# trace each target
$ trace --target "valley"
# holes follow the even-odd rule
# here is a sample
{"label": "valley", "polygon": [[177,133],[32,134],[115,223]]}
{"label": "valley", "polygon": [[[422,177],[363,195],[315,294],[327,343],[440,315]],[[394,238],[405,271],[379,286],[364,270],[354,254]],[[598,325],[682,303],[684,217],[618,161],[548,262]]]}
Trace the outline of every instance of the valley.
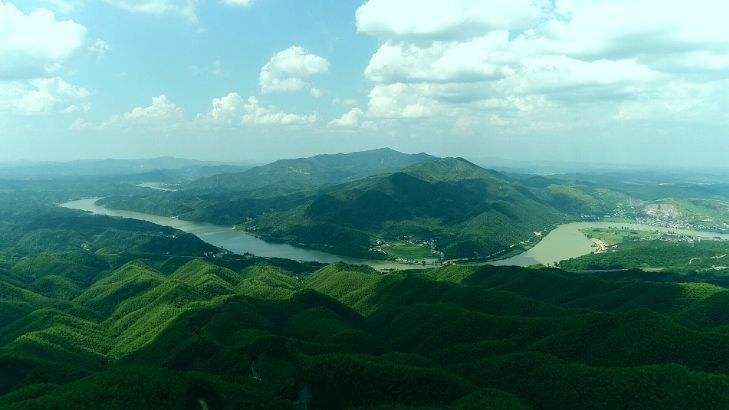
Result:
{"label": "valley", "polygon": [[[725,315],[729,237],[721,233],[612,219],[630,204],[679,201],[650,199],[638,192],[574,181],[568,177],[523,175],[486,170],[462,159],[418,157],[420,162],[373,175],[310,187],[256,188],[255,192],[192,188],[181,178],[150,185],[148,175],[71,177],[1,182],[0,230],[0,409],[81,407],[90,400],[118,408],[189,408],[212,407],[289,408],[305,405],[315,408],[612,408],[629,399],[654,408],[683,403],[688,407],[693,396],[669,395],[688,385],[713,407],[729,405],[729,366],[716,358],[723,357]],[[673,221],[687,216],[685,206],[670,214]],[[358,258],[346,249],[366,249]],[[348,156],[336,156],[340,168]],[[176,186],[177,192],[154,188]],[[578,387],[580,396],[567,393]]]}

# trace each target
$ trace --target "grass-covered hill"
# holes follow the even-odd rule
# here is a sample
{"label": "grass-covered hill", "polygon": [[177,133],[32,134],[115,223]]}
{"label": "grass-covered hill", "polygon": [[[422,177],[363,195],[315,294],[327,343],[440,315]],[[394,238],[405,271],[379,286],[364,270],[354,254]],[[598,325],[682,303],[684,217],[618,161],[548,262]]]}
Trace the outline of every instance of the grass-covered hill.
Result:
{"label": "grass-covered hill", "polygon": [[722,287],[698,283],[652,282],[636,271],[616,279],[544,269],[450,266],[434,270],[382,273],[366,267],[336,264],[317,269],[294,264],[221,258],[190,260],[170,271],[136,260],[99,275],[91,284],[80,285],[82,293],[64,300],[35,293],[28,281],[0,278],[0,292],[5,312],[16,305],[17,314],[0,319],[0,408],[81,408],[102,406],[106,408],[370,408],[575,408],[616,408],[631,404],[640,408],[721,407],[729,406],[729,336],[721,302],[729,293]]}

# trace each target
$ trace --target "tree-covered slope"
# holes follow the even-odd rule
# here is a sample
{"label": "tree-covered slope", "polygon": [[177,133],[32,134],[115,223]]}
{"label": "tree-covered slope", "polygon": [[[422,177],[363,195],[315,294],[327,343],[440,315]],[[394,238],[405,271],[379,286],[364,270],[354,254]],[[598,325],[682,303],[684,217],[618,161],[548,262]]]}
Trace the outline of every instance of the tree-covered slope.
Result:
{"label": "tree-covered slope", "polygon": [[[432,270],[383,273],[366,267],[338,264],[296,273],[262,260],[252,263],[195,259],[167,273],[136,261],[99,276],[78,298],[52,308],[53,299],[22,290],[6,295],[34,307],[1,325],[0,358],[5,379],[0,385],[0,408],[38,408],[81,407],[102,400],[111,407],[199,408],[201,402],[223,408],[289,408],[306,404],[311,408],[413,408],[612,408],[633,401],[644,408],[691,407],[699,393],[704,407],[722,407],[728,402],[729,372],[729,336],[722,330],[728,323],[709,312],[719,296],[728,292],[717,285],[656,282],[638,272],[613,278],[548,269],[455,265]],[[132,281],[148,280],[120,301],[103,295],[123,295]]]}
{"label": "tree-covered slope", "polygon": [[185,188],[206,191],[228,191],[245,192],[259,196],[271,196],[320,187],[325,185],[349,181],[372,175],[387,173],[430,159],[427,154],[406,154],[387,148],[344,154],[326,154],[305,158],[281,160],[239,173],[219,174],[192,182]]}
{"label": "tree-covered slope", "polygon": [[[18,211],[0,207],[5,218],[0,229],[0,408],[311,408],[315,409],[366,408],[532,408],[565,409],[635,407],[644,408],[724,408],[729,402],[729,294],[722,273],[682,274],[629,271],[602,274],[572,273],[557,269],[451,265],[433,269],[385,272],[342,263],[325,265],[223,254],[207,258],[209,246],[173,230],[149,224],[46,208]],[[508,176],[466,167],[457,173],[464,177],[490,181],[488,188],[504,184],[499,195],[514,195]],[[435,172],[425,184],[449,183],[449,173]]]}
{"label": "tree-covered slope", "polygon": [[391,174],[367,178],[321,190],[304,204],[288,211],[269,212],[246,224],[258,234],[268,238],[293,243],[298,243],[340,254],[363,257],[386,257],[387,253],[378,244],[383,241],[390,242],[407,238],[434,242],[446,258],[468,258],[494,256],[512,250],[521,249],[536,238],[534,232],[544,231],[565,220],[578,218],[580,214],[591,210],[599,200],[586,191],[574,189],[580,196],[567,204],[563,193],[551,184],[546,188],[529,187],[498,172],[483,169],[461,158],[439,158],[420,163]]}

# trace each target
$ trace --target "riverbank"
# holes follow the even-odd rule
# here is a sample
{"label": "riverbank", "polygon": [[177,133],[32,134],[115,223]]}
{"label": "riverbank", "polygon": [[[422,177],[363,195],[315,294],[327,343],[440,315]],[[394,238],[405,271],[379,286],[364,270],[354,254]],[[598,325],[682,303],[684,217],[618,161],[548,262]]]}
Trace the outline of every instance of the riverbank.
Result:
{"label": "riverbank", "polygon": [[[362,259],[345,257],[311,249],[298,247],[283,243],[268,242],[247,232],[228,226],[182,220],[176,218],[131,211],[111,209],[95,204],[101,198],[86,198],[61,204],[61,207],[85,211],[95,214],[136,219],[170,227],[190,233],[213,245],[237,254],[251,254],[262,257],[271,257],[325,263],[344,262],[354,264],[368,265],[379,270],[412,269],[439,266],[439,264],[429,264],[425,265],[385,260]],[[552,267],[561,261],[585,255],[595,251],[595,241],[585,236],[582,230],[593,228],[611,228],[663,232],[700,238],[729,240],[729,234],[722,234],[684,229],[678,229],[633,223],[605,221],[601,222],[575,222],[559,225],[542,238],[537,244],[524,252],[501,260],[479,261],[478,264],[488,264],[496,266],[519,266],[526,267],[539,264]]]}

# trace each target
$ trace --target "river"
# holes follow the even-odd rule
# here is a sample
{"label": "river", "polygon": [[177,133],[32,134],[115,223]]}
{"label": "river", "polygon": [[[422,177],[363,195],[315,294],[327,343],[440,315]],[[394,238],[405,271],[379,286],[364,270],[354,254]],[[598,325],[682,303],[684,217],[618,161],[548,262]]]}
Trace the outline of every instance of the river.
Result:
{"label": "river", "polygon": [[411,269],[420,267],[419,265],[407,264],[383,260],[372,260],[344,257],[320,251],[298,247],[287,244],[268,242],[246,232],[234,229],[233,226],[225,226],[182,220],[174,218],[133,211],[111,209],[95,204],[101,198],[86,198],[60,204],[61,207],[85,211],[94,214],[136,219],[174,228],[195,235],[205,242],[237,254],[249,253],[262,257],[271,257],[288,259],[300,261],[312,261],[324,263],[343,262],[354,264],[366,264],[378,269]]}
{"label": "river", "polygon": [[536,264],[553,265],[560,261],[585,255],[593,251],[592,245],[593,241],[584,235],[580,230],[590,228],[608,228],[629,229],[641,231],[649,231],[676,234],[705,239],[716,239],[729,240],[729,234],[724,234],[686,229],[665,227],[633,223],[609,222],[574,222],[561,225],[550,232],[539,242],[533,247],[521,254],[502,260],[490,262],[494,265],[506,266],[510,265],[527,266]]}
{"label": "river", "polygon": [[[182,220],[174,218],[132,211],[110,209],[96,204],[99,198],[87,198],[60,204],[61,207],[85,211],[96,214],[142,220],[178,229],[195,235],[204,241],[237,254],[249,253],[263,257],[272,257],[303,261],[312,261],[324,263],[343,262],[369,265],[377,269],[413,269],[421,266],[390,261],[350,258],[285,244],[268,242],[246,232],[234,229],[230,226],[225,226]],[[535,264],[552,265],[560,261],[584,255],[592,252],[592,241],[579,231],[586,228],[621,228],[679,234],[706,239],[718,239],[729,240],[729,234],[722,234],[684,229],[677,229],[631,223],[607,222],[575,222],[561,225],[550,232],[532,248],[518,255],[506,259],[488,262],[492,265],[503,266],[530,266]]]}

